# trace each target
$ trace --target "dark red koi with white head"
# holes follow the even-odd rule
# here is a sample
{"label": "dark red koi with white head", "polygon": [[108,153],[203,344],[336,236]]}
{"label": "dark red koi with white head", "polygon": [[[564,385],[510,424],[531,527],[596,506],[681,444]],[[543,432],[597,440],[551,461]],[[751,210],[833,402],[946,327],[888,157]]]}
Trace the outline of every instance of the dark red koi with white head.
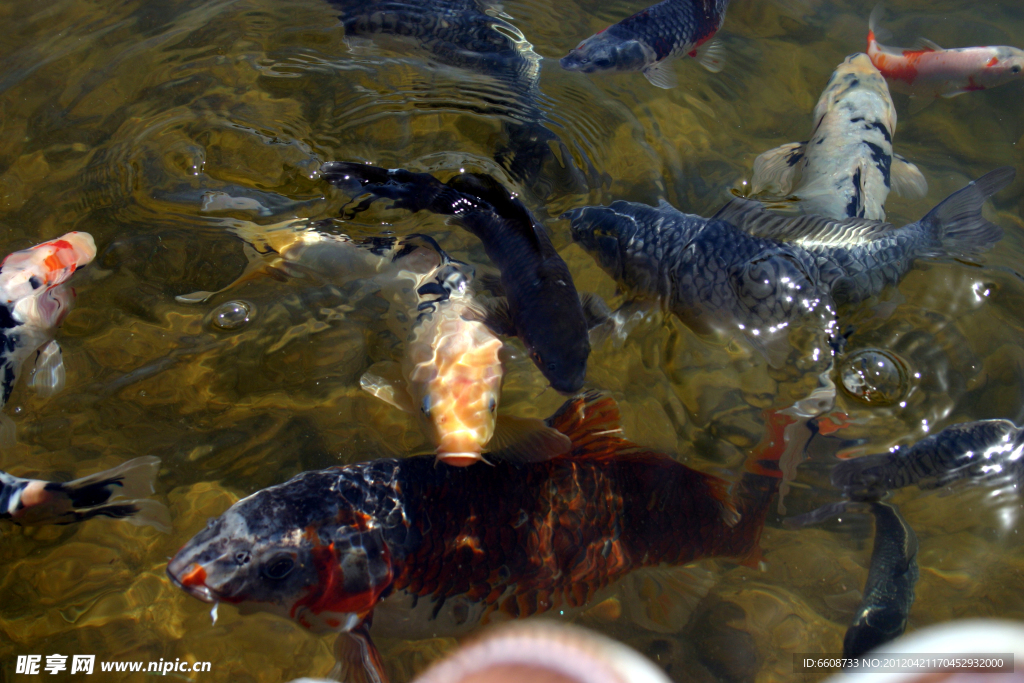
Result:
{"label": "dark red koi with white head", "polygon": [[185,545],[167,567],[173,582],[201,600],[231,602],[243,610],[275,612],[316,631],[354,632],[369,646],[366,626],[373,615],[374,630],[401,637],[462,633],[494,619],[523,617],[551,610],[582,607],[601,589],[638,568],[666,563],[679,565],[710,556],[754,558],[763,522],[780,478],[775,449],[756,452],[731,499],[724,480],[692,470],[665,455],[641,449],[621,437],[614,400],[591,394],[568,401],[547,423],[572,439],[571,453],[545,462],[525,464],[499,462],[494,467],[436,468],[431,457],[380,460],[306,473],[238,502]]}

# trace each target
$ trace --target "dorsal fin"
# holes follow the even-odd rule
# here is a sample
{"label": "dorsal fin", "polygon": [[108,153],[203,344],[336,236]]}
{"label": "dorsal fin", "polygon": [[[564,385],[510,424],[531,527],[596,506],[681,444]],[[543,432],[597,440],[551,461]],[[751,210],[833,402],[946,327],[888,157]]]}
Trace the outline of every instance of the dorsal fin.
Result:
{"label": "dorsal fin", "polygon": [[786,242],[797,242],[806,247],[825,246],[848,246],[871,241],[896,228],[892,224],[881,221],[859,218],[836,219],[813,215],[785,216],[768,211],[758,202],[735,197],[719,210],[713,218],[727,222],[751,235]]}

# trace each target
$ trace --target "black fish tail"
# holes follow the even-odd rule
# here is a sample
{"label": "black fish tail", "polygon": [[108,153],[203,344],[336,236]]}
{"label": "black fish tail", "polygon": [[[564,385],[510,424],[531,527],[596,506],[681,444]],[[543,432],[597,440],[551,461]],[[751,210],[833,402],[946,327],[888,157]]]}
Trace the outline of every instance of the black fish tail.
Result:
{"label": "black fish tail", "polygon": [[963,257],[972,257],[988,249],[1003,236],[1002,229],[982,217],[982,207],[988,198],[1012,182],[1016,171],[1011,167],[1002,167],[987,174],[946,198],[918,222],[936,242],[934,252],[925,255]]}

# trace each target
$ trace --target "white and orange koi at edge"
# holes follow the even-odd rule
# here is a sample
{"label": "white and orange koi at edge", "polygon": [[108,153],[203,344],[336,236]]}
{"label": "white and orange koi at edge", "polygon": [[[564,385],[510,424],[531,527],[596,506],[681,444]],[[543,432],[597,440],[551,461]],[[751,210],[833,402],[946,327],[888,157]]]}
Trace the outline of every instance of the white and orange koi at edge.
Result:
{"label": "white and orange koi at edge", "polygon": [[875,66],[886,78],[891,89],[918,98],[952,97],[964,93],[992,88],[1024,76],[1024,50],[1005,46],[988,46],[945,49],[923,38],[911,49],[886,46],[879,43],[889,33],[877,27],[883,13],[880,5],[871,13],[867,43],[867,53]]}

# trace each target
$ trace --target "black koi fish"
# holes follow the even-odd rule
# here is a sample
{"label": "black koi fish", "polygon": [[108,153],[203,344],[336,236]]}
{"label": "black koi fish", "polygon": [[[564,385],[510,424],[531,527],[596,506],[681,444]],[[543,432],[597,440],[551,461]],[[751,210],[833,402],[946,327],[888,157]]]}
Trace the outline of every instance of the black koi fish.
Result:
{"label": "black koi fish", "polygon": [[566,393],[577,392],[583,385],[590,348],[586,315],[565,261],[559,256],[545,230],[522,203],[491,177],[477,174],[461,174],[444,183],[430,175],[401,170],[389,170],[359,163],[327,162],[321,169],[321,177],[356,197],[367,193],[373,196],[354,207],[355,212],[363,210],[376,198],[394,199],[392,207],[414,211],[425,210],[442,215],[453,216],[456,222],[481,240],[488,256],[500,270],[502,289],[507,302],[507,312],[500,312],[490,321],[499,333],[518,336],[526,346],[533,361],[556,390]]}

